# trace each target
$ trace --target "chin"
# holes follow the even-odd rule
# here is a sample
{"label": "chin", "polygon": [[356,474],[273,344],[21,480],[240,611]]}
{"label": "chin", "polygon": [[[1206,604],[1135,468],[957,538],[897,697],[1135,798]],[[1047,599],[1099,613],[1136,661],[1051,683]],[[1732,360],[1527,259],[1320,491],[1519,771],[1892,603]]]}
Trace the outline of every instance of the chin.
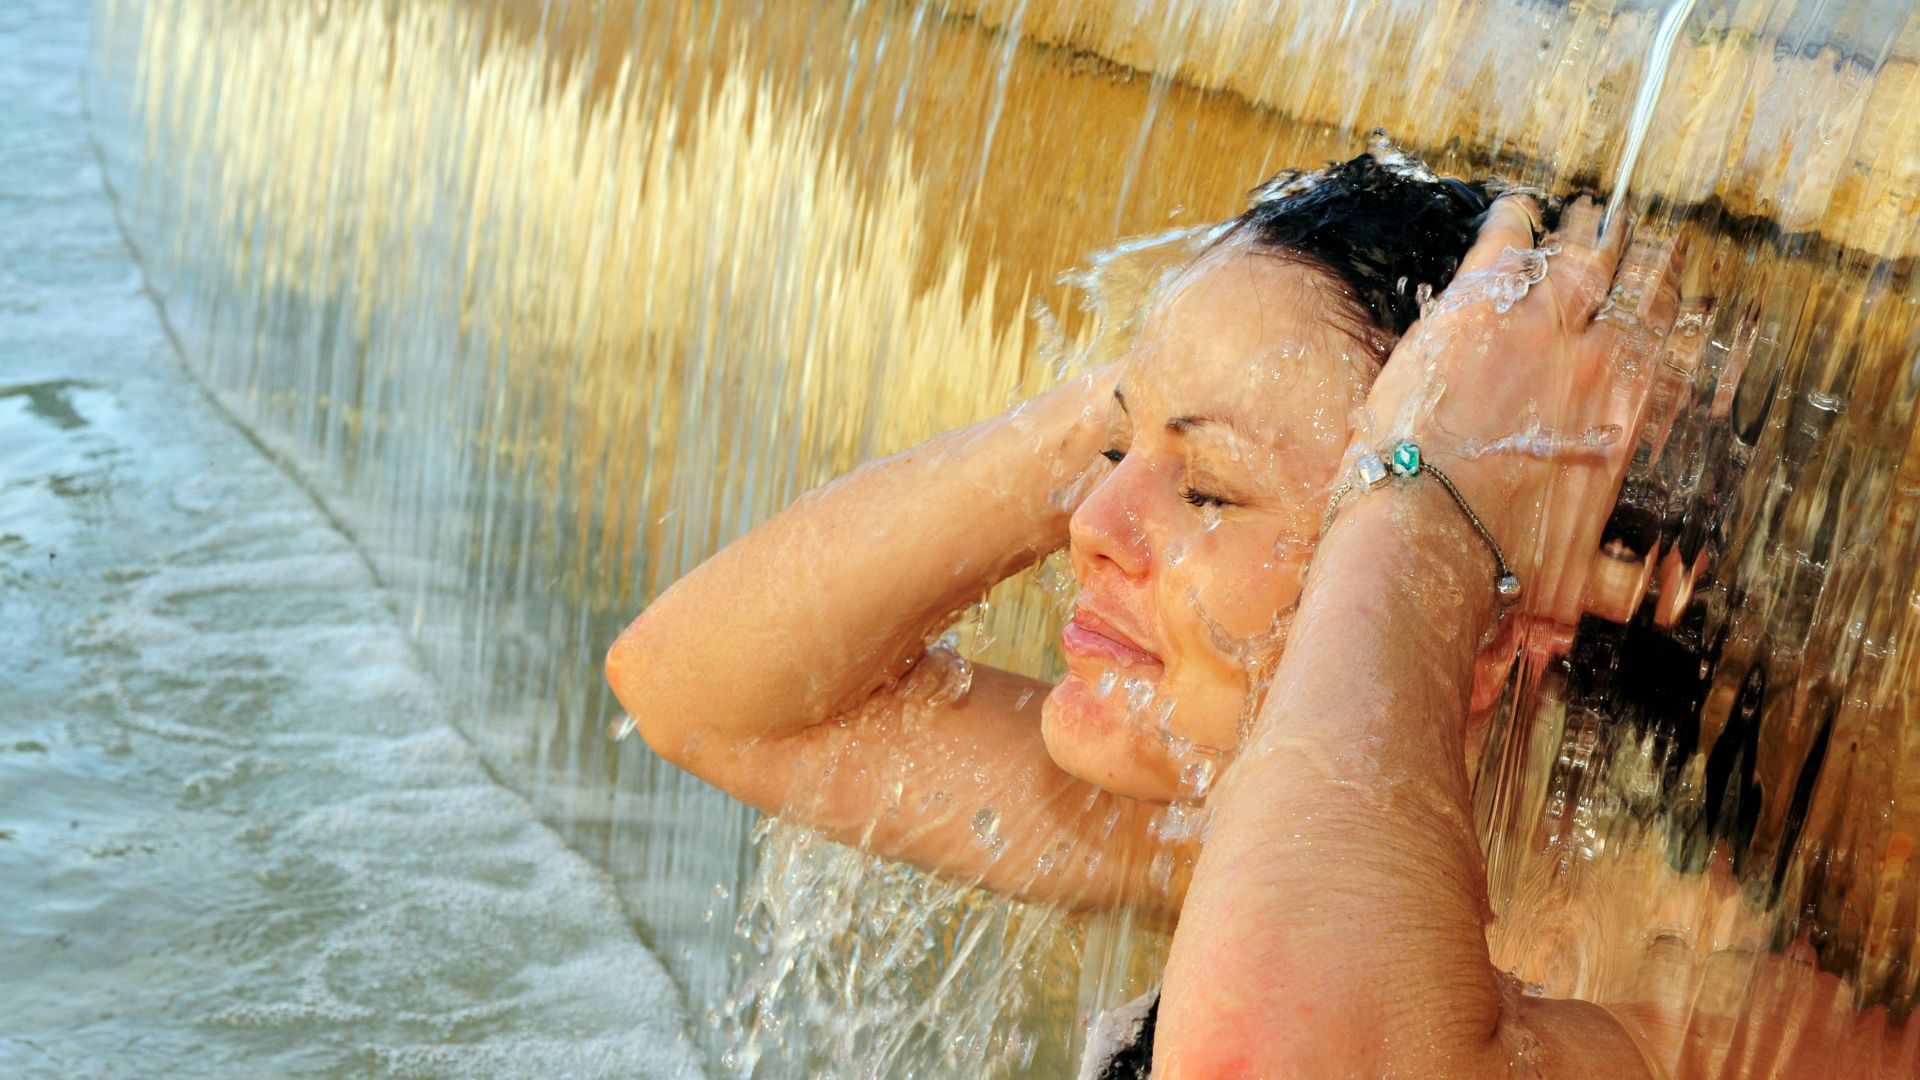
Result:
{"label": "chin", "polygon": [[1114,793],[1146,802],[1171,803],[1178,795],[1177,773],[1159,732],[1145,730],[1146,719],[1129,716],[1123,694],[1116,691],[1101,699],[1090,682],[1071,671],[1050,693],[1042,708],[1042,735],[1049,755],[1062,770]]}

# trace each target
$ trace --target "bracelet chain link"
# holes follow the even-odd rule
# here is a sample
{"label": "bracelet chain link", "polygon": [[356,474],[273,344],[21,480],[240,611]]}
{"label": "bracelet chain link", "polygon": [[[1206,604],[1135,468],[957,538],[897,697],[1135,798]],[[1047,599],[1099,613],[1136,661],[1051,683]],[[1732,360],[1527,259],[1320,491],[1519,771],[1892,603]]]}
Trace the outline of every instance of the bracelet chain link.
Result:
{"label": "bracelet chain link", "polygon": [[1394,446],[1390,453],[1391,466],[1373,451],[1363,452],[1356,463],[1353,475],[1333,492],[1320,529],[1322,537],[1329,530],[1346,496],[1356,489],[1371,490],[1386,482],[1390,474],[1412,479],[1423,473],[1432,475],[1461,510],[1496,562],[1495,591],[1504,607],[1517,599],[1521,591],[1521,581],[1509,566],[1499,545],[1448,475],[1438,467],[1425,460],[1418,445],[1411,441],[1402,441]]}

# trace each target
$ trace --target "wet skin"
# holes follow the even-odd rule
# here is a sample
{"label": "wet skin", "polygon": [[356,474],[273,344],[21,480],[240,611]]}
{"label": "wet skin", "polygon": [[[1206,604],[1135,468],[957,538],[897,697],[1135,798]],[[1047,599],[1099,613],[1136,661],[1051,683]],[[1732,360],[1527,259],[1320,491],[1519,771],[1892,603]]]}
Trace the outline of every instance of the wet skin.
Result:
{"label": "wet skin", "polygon": [[[1552,275],[1510,315],[1466,304],[1440,326],[1416,327],[1368,390],[1365,341],[1339,333],[1346,316],[1310,269],[1266,256],[1222,251],[1196,265],[1158,311],[1124,365],[1065,385],[1009,413],[867,466],[811,494],[716,555],[657,599],[609,651],[607,675],[652,749],[746,801],[872,851],[1011,894],[1077,908],[1128,906],[1147,919],[1178,920],[1156,1045],[1161,1075],[1504,1075],[1522,1045],[1544,1075],[1647,1075],[1624,1015],[1644,1034],[1645,1019],[1578,1001],[1511,1000],[1487,958],[1483,861],[1472,828],[1466,760],[1492,603],[1492,561],[1456,507],[1431,483],[1364,497],[1342,512],[1303,590],[1299,571],[1345,445],[1410,432],[1443,456],[1458,436],[1498,440],[1537,405],[1550,434],[1638,424],[1644,387],[1618,333],[1594,315],[1616,270],[1653,286],[1671,284],[1660,251],[1626,263],[1594,234],[1597,208],[1570,210]],[[1456,481],[1508,551],[1538,547],[1519,616],[1560,621],[1577,606],[1624,454],[1578,460],[1445,458]],[[1063,636],[1070,669],[1058,687],[980,666],[967,673],[923,645],[990,585],[1068,543],[1081,589],[1081,610]],[[1149,869],[1166,850],[1153,807],[1179,795],[1182,768],[1233,747],[1251,710],[1251,741],[1209,799],[1215,825],[1190,882]],[[1531,244],[1530,209],[1503,200],[1462,274],[1497,272],[1502,248]],[[1632,320],[1643,328],[1672,322],[1671,289],[1650,286]],[[971,823],[996,821],[995,842],[983,845]],[[1558,513],[1543,523],[1535,513],[1551,488]],[[1401,649],[1408,628],[1420,628],[1420,649]]]}
{"label": "wet skin", "polygon": [[1118,793],[1158,802],[1179,797],[1184,766],[1230,752],[1254,693],[1279,655],[1304,566],[1315,544],[1327,490],[1348,438],[1351,411],[1362,401],[1380,360],[1348,333],[1324,272],[1235,245],[1208,253],[1182,277],[1122,365],[1108,417],[1107,471],[1071,518],[1069,547],[1079,591],[1075,615],[1061,636],[1068,672],[1050,694],[1043,715],[1047,750],[1062,768]]}

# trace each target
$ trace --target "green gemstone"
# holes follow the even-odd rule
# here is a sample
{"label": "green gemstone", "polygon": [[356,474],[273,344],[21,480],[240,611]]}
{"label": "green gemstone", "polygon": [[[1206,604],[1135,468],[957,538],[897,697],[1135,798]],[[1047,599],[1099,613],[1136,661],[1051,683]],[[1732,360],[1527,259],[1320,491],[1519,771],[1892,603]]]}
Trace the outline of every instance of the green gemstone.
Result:
{"label": "green gemstone", "polygon": [[1411,442],[1404,442],[1395,447],[1392,454],[1392,465],[1395,473],[1403,477],[1412,476],[1419,472],[1421,465],[1420,451],[1417,445]]}

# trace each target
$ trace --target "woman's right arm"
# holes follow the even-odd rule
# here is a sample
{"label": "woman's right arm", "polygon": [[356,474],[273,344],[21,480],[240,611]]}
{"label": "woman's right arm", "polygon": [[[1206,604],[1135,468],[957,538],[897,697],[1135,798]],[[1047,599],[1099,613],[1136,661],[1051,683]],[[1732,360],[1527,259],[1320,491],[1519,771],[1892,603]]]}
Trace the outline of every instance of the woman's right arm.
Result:
{"label": "woman's right arm", "polygon": [[663,593],[619,636],[607,658],[608,679],[651,747],[671,759],[691,737],[769,739],[840,716],[899,679],[922,657],[929,640],[1000,580],[1064,544],[1077,481],[1101,460],[1114,377],[1105,372],[1074,380],[1007,413],[868,464],[812,492],[705,561]]}
{"label": "woman's right arm", "polygon": [[[745,801],[881,853],[1027,896],[1110,904],[1129,888],[1116,858],[1097,874],[1033,875],[1032,865],[1054,863],[1048,852],[1110,846],[1145,830],[1143,809],[1060,772],[1041,741],[1038,714],[1048,686],[1010,673],[977,667],[967,692],[947,701],[915,673],[933,639],[992,585],[1066,542],[1069,516],[1105,464],[1108,416],[1117,371],[1107,370],[1065,384],[1009,412],[862,467],[804,497],[713,556],[662,594],[623,633],[607,655],[608,680],[652,750]],[[1143,822],[1097,839],[1082,834],[1091,828],[1115,829],[1116,817]],[[981,843],[979,821],[994,822]]]}

